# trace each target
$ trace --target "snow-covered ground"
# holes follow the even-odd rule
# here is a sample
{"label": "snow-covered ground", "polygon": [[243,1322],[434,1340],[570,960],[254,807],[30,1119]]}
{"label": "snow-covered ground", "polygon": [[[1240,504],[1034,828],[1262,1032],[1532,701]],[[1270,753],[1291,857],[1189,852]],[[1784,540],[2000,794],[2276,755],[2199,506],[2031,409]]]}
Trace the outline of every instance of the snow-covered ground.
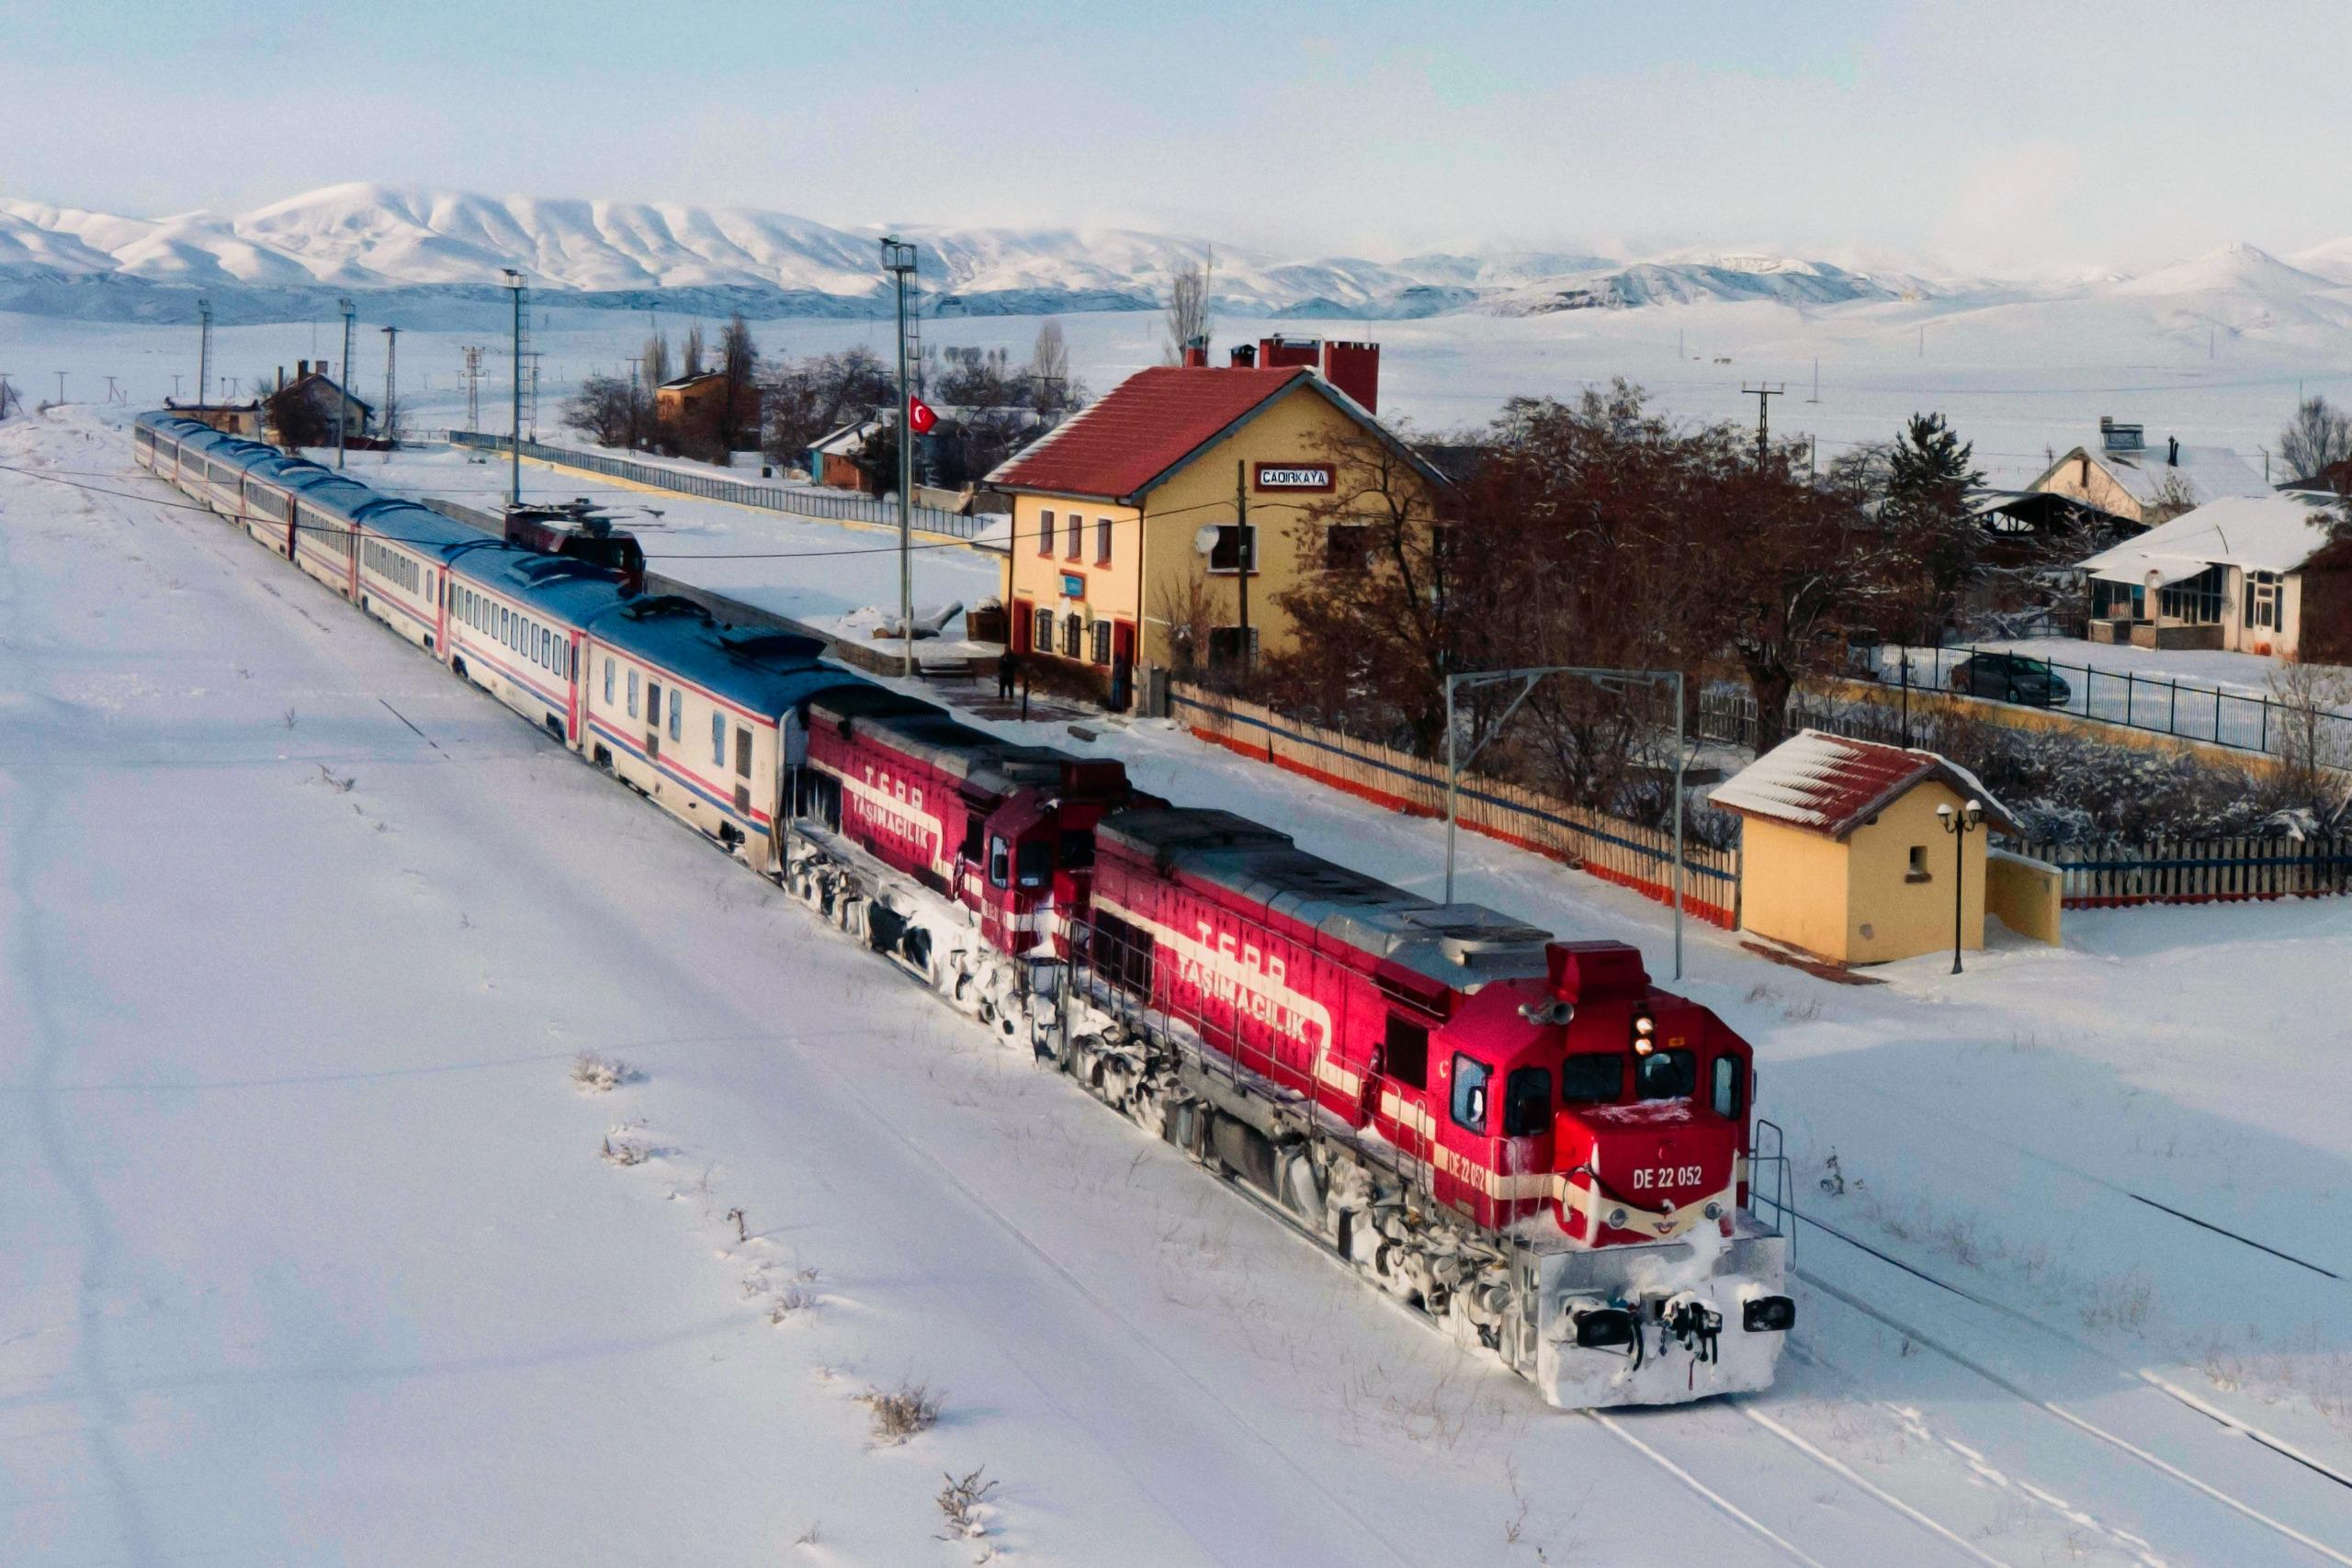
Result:
{"label": "snow-covered ground", "polygon": [[[979,1548],[939,1542],[938,1472],[987,1467],[996,1545],[1033,1562],[2352,1562],[2352,1491],[2194,1405],[2352,1474],[2352,1361],[2341,1312],[2352,1259],[2342,1013],[2352,909],[2339,902],[2073,916],[2064,950],[2004,944],[1953,977],[1933,958],[1886,967],[1874,987],[1831,986],[1693,927],[1687,987],[1758,1043],[1762,1112],[1788,1129],[1804,1207],[1799,1329],[1770,1396],[1597,1420],[1545,1411],[1131,1129],[989,1040],[306,579],[132,471],[119,423],[76,412],[0,425],[0,1140],[11,1177],[0,1230],[0,1517],[12,1562],[430,1561],[961,1562]],[[1441,864],[1437,832],[1145,724],[1102,730],[1146,787],[1250,813],[1353,865],[1426,888]],[[1468,839],[1463,892],[1570,934],[1626,936],[1665,974],[1669,933],[1659,908],[1531,856]],[[902,1447],[875,1448],[856,1394],[906,1378],[944,1392],[942,1424]],[[600,1097],[568,1081],[579,1051],[624,1058],[640,1076]],[[841,557],[840,602],[872,602],[864,557]],[[605,1140],[653,1152],[629,1168],[599,1157]]]}

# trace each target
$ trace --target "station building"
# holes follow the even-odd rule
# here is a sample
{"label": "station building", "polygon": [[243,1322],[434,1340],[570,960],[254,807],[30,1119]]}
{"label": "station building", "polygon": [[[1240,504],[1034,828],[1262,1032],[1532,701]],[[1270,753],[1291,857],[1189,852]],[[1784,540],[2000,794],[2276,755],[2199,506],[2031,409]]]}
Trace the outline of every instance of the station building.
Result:
{"label": "station building", "polygon": [[1249,648],[1252,660],[1289,646],[1294,630],[1278,600],[1327,559],[1330,529],[1346,526],[1347,496],[1359,480],[1346,453],[1372,449],[1390,455],[1388,484],[1408,487],[1417,516],[1436,517],[1450,488],[1443,475],[1377,421],[1378,346],[1275,336],[1233,348],[1228,365],[1210,367],[1204,344],[1189,351],[1185,364],[1143,369],[995,470],[988,485],[1008,497],[1012,522],[1002,597],[1010,612],[1009,648],[1018,657],[1053,662],[1122,707],[1141,668],[1232,667]]}

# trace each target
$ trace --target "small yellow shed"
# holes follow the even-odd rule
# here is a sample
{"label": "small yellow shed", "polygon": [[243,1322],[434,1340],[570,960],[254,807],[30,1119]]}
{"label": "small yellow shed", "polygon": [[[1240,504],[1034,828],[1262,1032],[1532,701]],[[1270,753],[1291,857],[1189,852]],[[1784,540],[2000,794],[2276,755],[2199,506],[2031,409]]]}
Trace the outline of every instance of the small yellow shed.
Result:
{"label": "small yellow shed", "polygon": [[1969,771],[1933,752],[1857,740],[1808,728],[1717,786],[1709,799],[1744,818],[1739,891],[1742,928],[1841,963],[1877,963],[1952,948],[1957,919],[1962,947],[1982,949],[1986,902],[1987,839],[1991,830],[2018,834],[2018,825]]}

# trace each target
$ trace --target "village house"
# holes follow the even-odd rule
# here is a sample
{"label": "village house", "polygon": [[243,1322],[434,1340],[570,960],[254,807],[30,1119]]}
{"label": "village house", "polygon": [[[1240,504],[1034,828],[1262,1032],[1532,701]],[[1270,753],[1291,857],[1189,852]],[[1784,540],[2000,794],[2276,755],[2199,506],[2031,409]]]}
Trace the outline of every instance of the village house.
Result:
{"label": "village house", "polygon": [[[296,376],[289,381],[282,366],[277,367],[273,400],[288,396],[309,403],[316,413],[319,427],[331,432],[334,429],[338,401],[342,411],[344,433],[347,440],[373,436],[373,406],[349,392],[329,376],[329,361],[298,360]],[[273,430],[267,439],[282,445]]]}
{"label": "village house", "polygon": [[[2016,928],[2045,940],[2056,940],[2057,893],[2048,869],[1988,851],[1989,832],[2020,833],[2018,826],[1969,771],[1933,752],[1859,740],[1808,728],[1767,753],[1712,791],[1710,802],[1741,816],[1740,925],[1747,931],[1843,964],[1884,962],[1943,950],[1983,948],[1987,902]],[[1975,827],[1964,833],[1949,827],[1973,808]]]}
{"label": "village house", "polygon": [[1052,661],[1122,706],[1138,668],[1232,667],[1247,644],[1252,659],[1290,646],[1294,632],[1279,598],[1325,562],[1333,519],[1318,515],[1346,481],[1334,453],[1351,441],[1370,443],[1400,459],[1394,467],[1420,516],[1429,516],[1450,486],[1441,472],[1377,422],[1378,346],[1278,337],[1234,348],[1227,367],[1209,367],[1205,343],[1189,351],[1185,365],[1143,369],[998,468],[987,482],[1009,500],[1013,523],[1003,592],[1014,655]]}
{"label": "village house", "polygon": [[222,434],[255,440],[263,438],[264,411],[258,399],[239,403],[182,403],[166,397],[164,407],[177,416],[196,420]]}
{"label": "village house", "polygon": [[2271,490],[2259,472],[2227,447],[2184,445],[2175,437],[2154,448],[2146,444],[2143,426],[2101,416],[2098,446],[2076,446],[2056,459],[2027,490],[2065,497],[2128,525],[2147,528],[2190,509],[2220,499],[2266,495]]}
{"label": "village house", "polygon": [[2342,515],[2317,493],[2273,493],[2256,497],[2233,497],[2199,507],[2081,562],[2092,595],[2089,635],[2094,641],[2166,649],[2203,649],[2333,660],[2342,658],[2352,625],[2352,545],[2335,538],[2331,528]]}
{"label": "village house", "polygon": [[[729,380],[723,372],[710,371],[673,378],[657,385],[654,394],[655,415],[658,422],[675,427],[706,426],[715,429],[729,397]],[[763,426],[761,395],[755,387],[746,387],[741,393],[745,405],[739,414],[737,440],[739,446],[757,445]]]}

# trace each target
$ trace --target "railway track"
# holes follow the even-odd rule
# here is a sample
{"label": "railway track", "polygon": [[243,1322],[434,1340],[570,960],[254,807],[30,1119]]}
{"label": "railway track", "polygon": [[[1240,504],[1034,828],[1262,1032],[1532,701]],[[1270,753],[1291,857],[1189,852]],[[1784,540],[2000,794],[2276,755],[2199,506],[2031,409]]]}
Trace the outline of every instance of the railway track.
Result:
{"label": "railway track", "polygon": [[[2024,1376],[1991,1365],[1991,1358],[1953,1342],[1963,1336],[1952,1330],[1924,1327],[1917,1314],[1893,1308],[1825,1277],[1818,1268],[1797,1266],[1792,1271],[1811,1289],[1905,1337],[2020,1403],[2246,1521],[2328,1562],[2352,1568],[2352,1554],[2245,1495],[2245,1489],[2156,1450],[2178,1443],[2179,1439],[2129,1433],[2110,1411],[2097,1417],[2030,1386]],[[1916,1266],[1834,1226],[1804,1214],[1799,1220],[1854,1254],[2028,1332],[2101,1368],[2114,1385],[2100,1395],[2110,1403],[2154,1395],[2196,1414],[2201,1422],[2246,1440],[2268,1459],[2313,1484],[2352,1491],[2352,1477],[2270,1432],[2219,1409],[2157,1374],[2130,1365],[2039,1318]]]}

